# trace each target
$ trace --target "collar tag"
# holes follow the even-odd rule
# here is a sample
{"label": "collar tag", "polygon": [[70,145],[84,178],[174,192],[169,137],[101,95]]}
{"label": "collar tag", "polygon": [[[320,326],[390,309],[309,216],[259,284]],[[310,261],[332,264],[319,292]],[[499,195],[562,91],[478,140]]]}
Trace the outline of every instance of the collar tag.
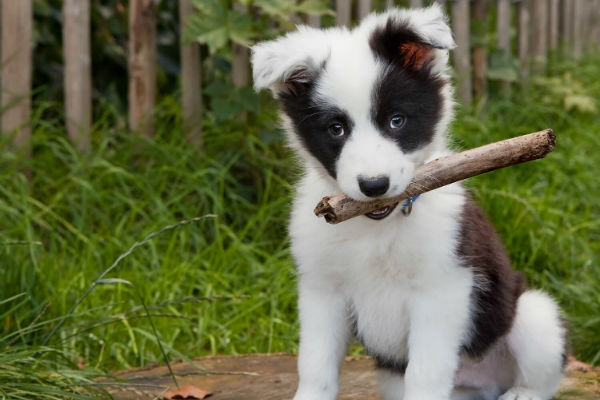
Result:
{"label": "collar tag", "polygon": [[415,195],[405,200],[402,206],[401,211],[405,217],[410,215],[412,211],[413,203],[417,200],[420,195]]}

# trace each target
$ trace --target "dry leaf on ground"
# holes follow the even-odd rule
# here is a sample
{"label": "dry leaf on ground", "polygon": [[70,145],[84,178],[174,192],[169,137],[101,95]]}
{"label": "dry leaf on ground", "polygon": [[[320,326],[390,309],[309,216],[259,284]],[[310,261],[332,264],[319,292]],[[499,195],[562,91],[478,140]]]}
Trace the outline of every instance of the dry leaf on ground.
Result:
{"label": "dry leaf on ground", "polygon": [[178,390],[168,391],[162,395],[164,399],[197,399],[201,400],[206,398],[212,395],[212,393],[206,391],[198,388],[192,385],[187,385],[182,387]]}

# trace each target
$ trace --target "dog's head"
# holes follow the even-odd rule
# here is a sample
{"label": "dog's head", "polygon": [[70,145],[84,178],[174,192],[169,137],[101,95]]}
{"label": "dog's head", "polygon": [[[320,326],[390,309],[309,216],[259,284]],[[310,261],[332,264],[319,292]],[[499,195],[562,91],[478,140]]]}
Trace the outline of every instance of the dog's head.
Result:
{"label": "dog's head", "polygon": [[435,152],[444,150],[446,128],[452,117],[451,89],[446,71],[449,49],[455,47],[451,32],[440,7],[435,6],[419,10],[395,10],[369,16],[355,29],[336,28],[321,30],[301,26],[296,31],[276,40],[260,43],[253,47],[252,66],[256,89],[270,88],[281,104],[290,141],[310,168],[319,168],[336,180],[341,190],[352,198],[363,200],[374,197],[390,197],[401,193],[409,183],[416,168]]}

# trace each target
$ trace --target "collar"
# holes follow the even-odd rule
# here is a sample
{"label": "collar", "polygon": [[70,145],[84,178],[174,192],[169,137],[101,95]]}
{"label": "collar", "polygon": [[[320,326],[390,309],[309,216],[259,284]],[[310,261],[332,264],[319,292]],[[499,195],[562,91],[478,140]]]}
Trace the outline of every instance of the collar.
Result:
{"label": "collar", "polygon": [[412,210],[413,204],[420,196],[421,195],[415,195],[405,200],[403,204],[402,205],[401,212],[402,212],[404,216],[408,216],[411,214]]}

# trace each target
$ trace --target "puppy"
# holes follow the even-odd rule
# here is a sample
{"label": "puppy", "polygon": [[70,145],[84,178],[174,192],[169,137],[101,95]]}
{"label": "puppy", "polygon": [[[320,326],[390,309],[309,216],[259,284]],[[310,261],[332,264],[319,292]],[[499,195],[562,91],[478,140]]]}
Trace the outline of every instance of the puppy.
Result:
{"label": "puppy", "polygon": [[325,195],[343,192],[359,201],[401,194],[411,180],[417,166],[450,152],[445,135],[453,115],[452,89],[448,73],[448,51],[454,47],[453,35],[439,6],[416,10],[394,10],[369,16],[355,29],[335,28],[321,30],[300,26],[298,30],[276,40],[259,43],[252,50],[253,73],[256,90],[269,88],[280,102],[285,131],[304,168],[304,175],[297,185],[290,226],[293,253],[299,273],[299,313],[301,328],[298,366],[300,378],[295,400],[332,400],[337,396],[339,369],[351,337],[356,337],[376,361],[383,399],[432,400],[462,399],[549,400],[559,386],[565,363],[565,332],[556,303],[541,291],[527,290],[523,276],[514,271],[498,236],[484,214],[461,184],[452,184],[414,198],[411,215],[406,204],[387,207],[337,225],[329,225],[312,215],[315,204]]}

